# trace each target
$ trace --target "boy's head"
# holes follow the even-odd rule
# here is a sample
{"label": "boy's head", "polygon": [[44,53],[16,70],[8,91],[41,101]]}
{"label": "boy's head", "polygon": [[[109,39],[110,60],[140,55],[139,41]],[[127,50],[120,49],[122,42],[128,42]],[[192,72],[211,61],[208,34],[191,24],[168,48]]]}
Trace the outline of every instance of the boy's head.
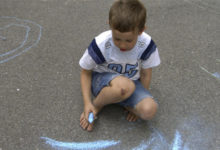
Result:
{"label": "boy's head", "polygon": [[146,16],[146,10],[143,4],[138,0],[117,0],[112,6],[109,13],[109,24],[112,30],[113,41],[116,46],[122,51],[130,51],[136,44],[138,36],[139,35],[143,32],[145,28]]}
{"label": "boy's head", "polygon": [[134,32],[134,31],[139,33],[143,31],[144,31],[145,27],[146,19],[146,9],[142,3],[138,0],[116,0],[110,9],[109,16],[109,24],[111,28],[117,30],[121,32],[130,32],[130,31]]}

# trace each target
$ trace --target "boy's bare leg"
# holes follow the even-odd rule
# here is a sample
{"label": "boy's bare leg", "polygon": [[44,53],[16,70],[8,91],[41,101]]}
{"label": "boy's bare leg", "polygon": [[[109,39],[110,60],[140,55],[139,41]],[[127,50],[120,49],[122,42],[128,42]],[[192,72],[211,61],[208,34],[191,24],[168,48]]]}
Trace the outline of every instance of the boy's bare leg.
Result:
{"label": "boy's bare leg", "polygon": [[[122,101],[127,98],[134,92],[135,88],[134,82],[127,78],[122,76],[118,76],[111,81],[109,86],[103,88],[95,99],[94,98],[93,104],[97,112],[96,116],[100,110],[105,106],[109,104],[117,103]],[[85,117],[84,113],[82,113],[80,119],[80,124],[82,128],[88,131],[92,131],[93,127],[93,124],[89,124],[88,120]]]}
{"label": "boy's bare leg", "polygon": [[126,108],[129,112],[128,111],[127,120],[130,121],[136,121],[139,117],[144,120],[148,120],[152,119],[155,115],[157,111],[158,105],[152,98],[147,98],[145,99],[144,99],[138,103],[135,107],[136,108],[132,108],[126,107]]}

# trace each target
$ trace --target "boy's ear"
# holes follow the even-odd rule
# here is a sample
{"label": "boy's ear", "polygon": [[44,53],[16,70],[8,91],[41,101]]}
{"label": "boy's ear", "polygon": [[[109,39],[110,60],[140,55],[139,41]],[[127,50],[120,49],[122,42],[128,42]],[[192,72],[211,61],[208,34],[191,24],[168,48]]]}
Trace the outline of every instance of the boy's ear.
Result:
{"label": "boy's ear", "polygon": [[108,19],[106,22],[108,26],[109,24],[109,26],[112,31],[112,28],[110,24],[110,21]]}
{"label": "boy's ear", "polygon": [[139,36],[140,35],[147,29],[147,26],[145,25],[142,31],[139,32]]}
{"label": "boy's ear", "polygon": [[111,26],[110,25],[110,21],[108,20],[106,21],[107,25]]}

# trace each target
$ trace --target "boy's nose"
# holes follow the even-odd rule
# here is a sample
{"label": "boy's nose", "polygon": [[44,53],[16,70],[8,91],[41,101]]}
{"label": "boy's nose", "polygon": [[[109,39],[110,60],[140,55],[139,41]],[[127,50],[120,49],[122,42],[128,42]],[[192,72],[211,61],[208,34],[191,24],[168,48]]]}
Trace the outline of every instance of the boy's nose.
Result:
{"label": "boy's nose", "polygon": [[126,49],[126,43],[125,45],[122,41],[119,45],[119,48],[122,49]]}

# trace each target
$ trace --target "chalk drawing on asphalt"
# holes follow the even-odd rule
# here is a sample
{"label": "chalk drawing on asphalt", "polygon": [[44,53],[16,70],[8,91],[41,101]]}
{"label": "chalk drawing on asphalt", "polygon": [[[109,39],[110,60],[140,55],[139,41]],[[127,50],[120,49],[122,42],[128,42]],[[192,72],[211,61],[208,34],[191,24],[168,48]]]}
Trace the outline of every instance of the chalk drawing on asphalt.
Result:
{"label": "chalk drawing on asphalt", "polygon": [[[23,20],[15,17],[1,16],[0,17],[0,46],[1,44],[0,51],[0,64],[9,61],[22,54],[26,52],[38,44],[41,38],[42,32],[42,26],[32,21],[28,20]],[[14,35],[17,34],[16,36]]]}
{"label": "chalk drawing on asphalt", "polygon": [[150,139],[148,140],[143,140],[138,146],[133,148],[132,150],[147,150],[150,146],[152,143],[153,141],[154,143],[155,137],[150,137]]}
{"label": "chalk drawing on asphalt", "polygon": [[[169,144],[162,134],[163,133],[161,133],[155,129],[153,129],[153,132],[151,136],[148,140],[144,140],[137,146],[131,149],[134,150],[146,150],[150,149],[157,150],[189,150],[188,146],[186,145],[187,144],[183,145],[182,137],[179,131],[177,130],[174,138],[173,143]],[[46,137],[42,137],[40,138],[46,141],[44,142],[52,147],[52,148],[57,149],[79,150],[91,150],[89,149],[95,150],[104,149],[115,146],[121,143],[121,141],[117,141],[111,140],[112,141],[106,140],[101,140],[90,142],[79,142],[81,143],[73,142],[67,142],[59,141]]]}
{"label": "chalk drawing on asphalt", "polygon": [[220,74],[218,72],[212,73],[208,71],[208,70],[201,66],[200,67],[201,69],[213,77],[220,81]]}
{"label": "chalk drawing on asphalt", "polygon": [[[173,131],[173,137],[169,138],[168,135],[150,124],[149,125],[150,130],[150,134],[148,138],[144,138],[140,141],[137,141],[137,145],[128,149],[135,150],[191,150],[195,149],[206,150],[211,147],[210,143],[216,138],[213,135],[213,129],[209,127],[208,123],[198,117],[191,116],[184,119],[182,118]],[[58,149],[73,150],[84,150],[82,149],[88,150],[92,149],[99,150],[109,149],[109,148],[113,149],[117,149],[122,146],[122,148],[124,143],[122,139],[114,140],[114,138],[111,140],[99,140],[91,142],[67,142],[59,141],[46,137],[41,137],[44,141],[45,144],[56,150]]]}
{"label": "chalk drawing on asphalt", "polygon": [[44,142],[52,147],[52,148],[57,149],[61,149],[78,150],[87,150],[91,149],[94,150],[103,149],[117,145],[121,142],[120,141],[106,140],[100,140],[92,142],[79,142],[81,143],[73,142],[67,142],[57,141],[47,137],[42,137],[40,138],[46,141]]}

